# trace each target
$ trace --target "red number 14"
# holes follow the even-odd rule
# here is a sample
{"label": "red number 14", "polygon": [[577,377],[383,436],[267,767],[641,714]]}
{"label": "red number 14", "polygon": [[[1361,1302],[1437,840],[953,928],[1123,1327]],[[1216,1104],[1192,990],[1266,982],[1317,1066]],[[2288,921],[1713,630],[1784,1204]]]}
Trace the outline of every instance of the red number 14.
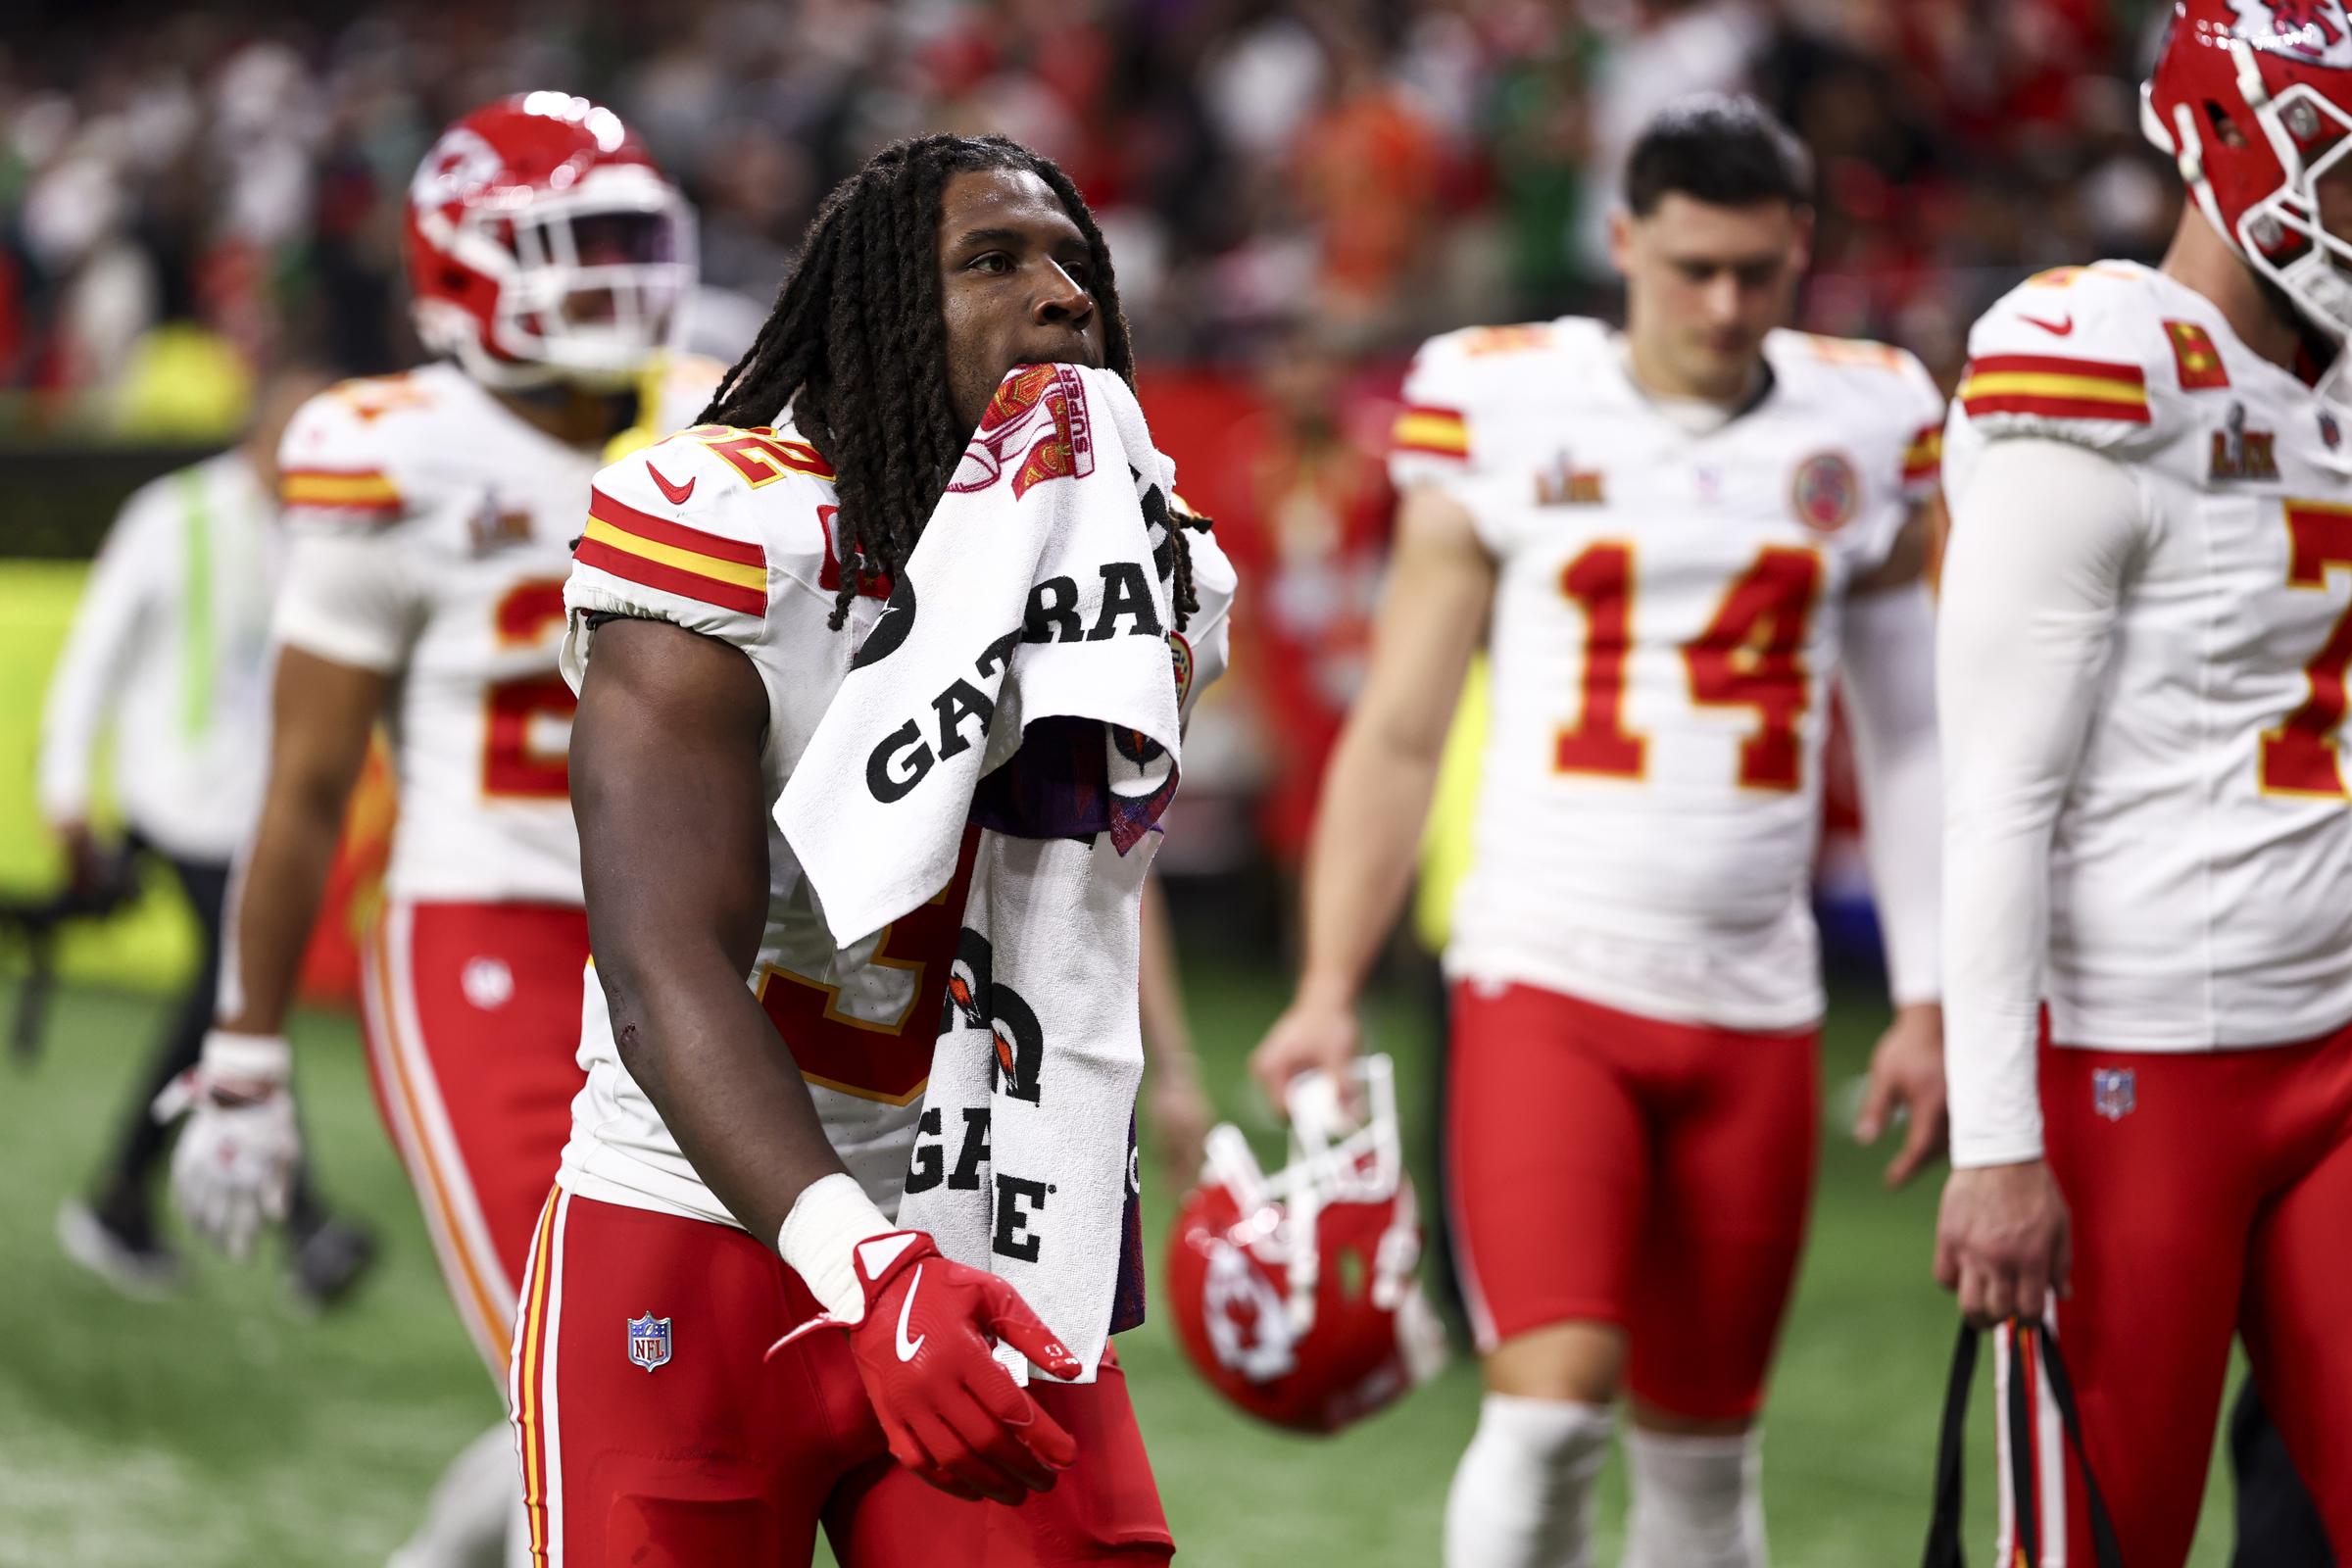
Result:
{"label": "red number 14", "polygon": [[[1789,792],[1801,782],[1802,753],[1797,729],[1811,695],[1802,652],[1819,587],[1820,556],[1809,550],[1767,546],[1727,590],[1704,631],[1682,649],[1691,702],[1700,706],[1752,709],[1759,724],[1741,743],[1737,780],[1742,786]],[[1584,612],[1585,651],[1579,714],[1556,737],[1555,765],[1559,771],[1640,778],[1646,767],[1646,737],[1625,727],[1623,710],[1636,581],[1634,549],[1630,543],[1602,540],[1582,551],[1561,572],[1560,589]]]}

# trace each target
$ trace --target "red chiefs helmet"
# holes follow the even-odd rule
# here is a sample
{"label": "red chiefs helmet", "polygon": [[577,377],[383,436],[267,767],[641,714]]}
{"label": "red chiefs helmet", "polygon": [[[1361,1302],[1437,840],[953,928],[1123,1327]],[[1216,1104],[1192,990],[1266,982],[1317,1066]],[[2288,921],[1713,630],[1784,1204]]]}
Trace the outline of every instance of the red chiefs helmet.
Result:
{"label": "red chiefs helmet", "polygon": [[1328,1076],[1309,1073],[1295,1082],[1290,1093],[1291,1159],[1285,1170],[1265,1175],[1238,1127],[1220,1124],[1208,1137],[1204,1177],[1183,1203],[1171,1236],[1166,1278],[1181,1346],[1211,1386],[1244,1410],[1276,1425],[1307,1433],[1331,1433],[1384,1407],[1435,1372],[1446,1354],[1444,1334],[1417,1284],[1422,1242],[1412,1186],[1402,1170],[1390,1059],[1372,1055],[1354,1066],[1355,1102],[1368,1115],[1352,1126]]}
{"label": "red chiefs helmet", "polygon": [[405,231],[416,327],[428,350],[453,356],[469,374],[489,385],[513,390],[565,378],[604,386],[627,383],[673,338],[695,278],[692,210],[617,116],[586,99],[559,92],[532,92],[487,104],[450,126],[427,153],[412,181]]}
{"label": "red chiefs helmet", "polygon": [[2142,95],[2142,125],[2152,142],[2174,157],[2192,199],[2219,233],[2262,275],[2279,287],[2314,324],[2339,339],[2352,331],[2352,245],[2328,235],[2322,224],[2316,184],[2352,147],[2352,24],[2342,0],[2177,0],[2160,56]]}

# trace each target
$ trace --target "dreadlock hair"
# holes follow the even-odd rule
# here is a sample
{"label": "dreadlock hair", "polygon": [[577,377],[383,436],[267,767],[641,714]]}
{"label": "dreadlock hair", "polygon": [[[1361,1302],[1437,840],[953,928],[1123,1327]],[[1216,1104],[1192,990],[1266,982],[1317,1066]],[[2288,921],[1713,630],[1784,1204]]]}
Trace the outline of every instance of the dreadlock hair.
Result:
{"label": "dreadlock hair", "polygon": [[[838,630],[861,582],[901,572],[972,433],[959,423],[950,404],[946,332],[939,277],[938,222],[943,190],[957,173],[994,170],[1033,172],[1051,188],[1089,245],[1088,291],[1103,319],[1107,367],[1133,385],[1132,346],[1106,243],[1084,199],[1058,165],[1004,137],[935,134],[895,141],[828,193],[754,344],[724,376],[699,422],[753,426],[770,423],[789,407],[793,422],[833,469],[840,503],[835,538],[844,570],[830,624]],[[1177,547],[1175,604],[1179,629],[1198,606],[1182,528],[1170,527]]]}

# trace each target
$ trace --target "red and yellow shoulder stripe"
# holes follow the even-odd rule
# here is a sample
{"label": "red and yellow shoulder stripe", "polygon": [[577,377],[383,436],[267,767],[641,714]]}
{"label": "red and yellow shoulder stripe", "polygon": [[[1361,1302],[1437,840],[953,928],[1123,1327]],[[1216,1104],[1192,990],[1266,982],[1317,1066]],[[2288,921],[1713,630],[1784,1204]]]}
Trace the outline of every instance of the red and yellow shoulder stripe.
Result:
{"label": "red and yellow shoulder stripe", "polygon": [[573,555],[578,563],[645,586],[688,598],[718,608],[754,615],[765,613],[767,578],[764,552],[758,544],[726,537],[638,510],[613,498],[600,487],[592,489],[589,520]]}
{"label": "red and yellow shoulder stripe", "polygon": [[1392,431],[1392,447],[1396,451],[1466,460],[1469,454],[1469,441],[1465,417],[1458,412],[1442,408],[1407,406],[1400,412]]}
{"label": "red and yellow shoulder stripe", "polygon": [[392,479],[380,469],[291,468],[281,472],[279,486],[281,503],[287,507],[339,512],[373,517],[393,517],[405,510],[402,498]]}
{"label": "red and yellow shoulder stripe", "polygon": [[2144,373],[2138,366],[2042,355],[1991,355],[1972,361],[1957,393],[1971,417],[2001,414],[2148,423],[2151,417]]}
{"label": "red and yellow shoulder stripe", "polygon": [[1937,478],[1942,451],[1942,426],[1939,422],[1925,425],[1917,431],[1905,450],[1902,468],[1902,483],[1907,486],[1926,482]]}

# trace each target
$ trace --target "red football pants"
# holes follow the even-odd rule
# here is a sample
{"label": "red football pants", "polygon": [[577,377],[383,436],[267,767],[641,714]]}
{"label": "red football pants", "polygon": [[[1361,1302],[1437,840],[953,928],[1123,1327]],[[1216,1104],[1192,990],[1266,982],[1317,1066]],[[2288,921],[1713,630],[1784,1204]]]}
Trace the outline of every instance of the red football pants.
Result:
{"label": "red football pants", "polygon": [[[771,1344],[817,1309],[802,1283],[772,1251],[734,1228],[558,1193],[548,1199],[526,1283],[510,1390],[537,1568],[806,1568],[821,1524],[843,1568],[1006,1568],[1034,1564],[1141,1568],[1168,1562],[1173,1549],[1121,1371],[1107,1354],[1095,1385],[1031,1384],[1030,1394],[1076,1440],[1080,1457],[1052,1490],[1014,1506],[951,1498],[891,1460],[842,1333],[814,1333],[763,1360]],[[662,1360],[650,1369],[631,1358],[631,1319],[662,1320]]]}
{"label": "red football pants", "polygon": [[420,1202],[435,1252],[459,1316],[497,1378],[505,1380],[519,1281],[541,1208],[570,1130],[570,1103],[584,1078],[576,1063],[588,937],[585,913],[577,907],[534,905],[394,904],[387,906],[363,949],[362,985],[370,1080],[380,1111]]}
{"label": "red football pants", "polygon": [[[2352,1557],[2352,1026],[2300,1046],[2181,1054],[2111,1052],[2042,1045],[2039,1077],[2048,1162],[2072,1211],[2073,1291],[2050,1314],[2081,1402],[2084,1440],[2130,1568],[2179,1568],[2188,1553],[2205,1486],[2233,1331],[2243,1337],[2261,1393],[2340,1557]],[[2056,1412],[2042,1384],[2029,1393],[2027,1421],[2012,1431],[2002,1396],[2002,1507],[1997,1561],[2009,1561],[2016,1525],[2008,1459],[2013,1444],[2030,1444],[2042,1568],[2090,1568],[2094,1560],[2079,1477],[2063,1455]]]}
{"label": "red football pants", "polygon": [[1481,1349],[1536,1328],[1571,1320],[1615,1323],[1628,1331],[1628,1388],[1648,1404],[1695,1419],[1743,1419],[1757,1409],[1803,1240],[1818,1151],[1818,1030],[1755,1034],[1648,1019],[1536,987],[1457,985],[1449,1065],[1448,1162],[1460,1269]]}

